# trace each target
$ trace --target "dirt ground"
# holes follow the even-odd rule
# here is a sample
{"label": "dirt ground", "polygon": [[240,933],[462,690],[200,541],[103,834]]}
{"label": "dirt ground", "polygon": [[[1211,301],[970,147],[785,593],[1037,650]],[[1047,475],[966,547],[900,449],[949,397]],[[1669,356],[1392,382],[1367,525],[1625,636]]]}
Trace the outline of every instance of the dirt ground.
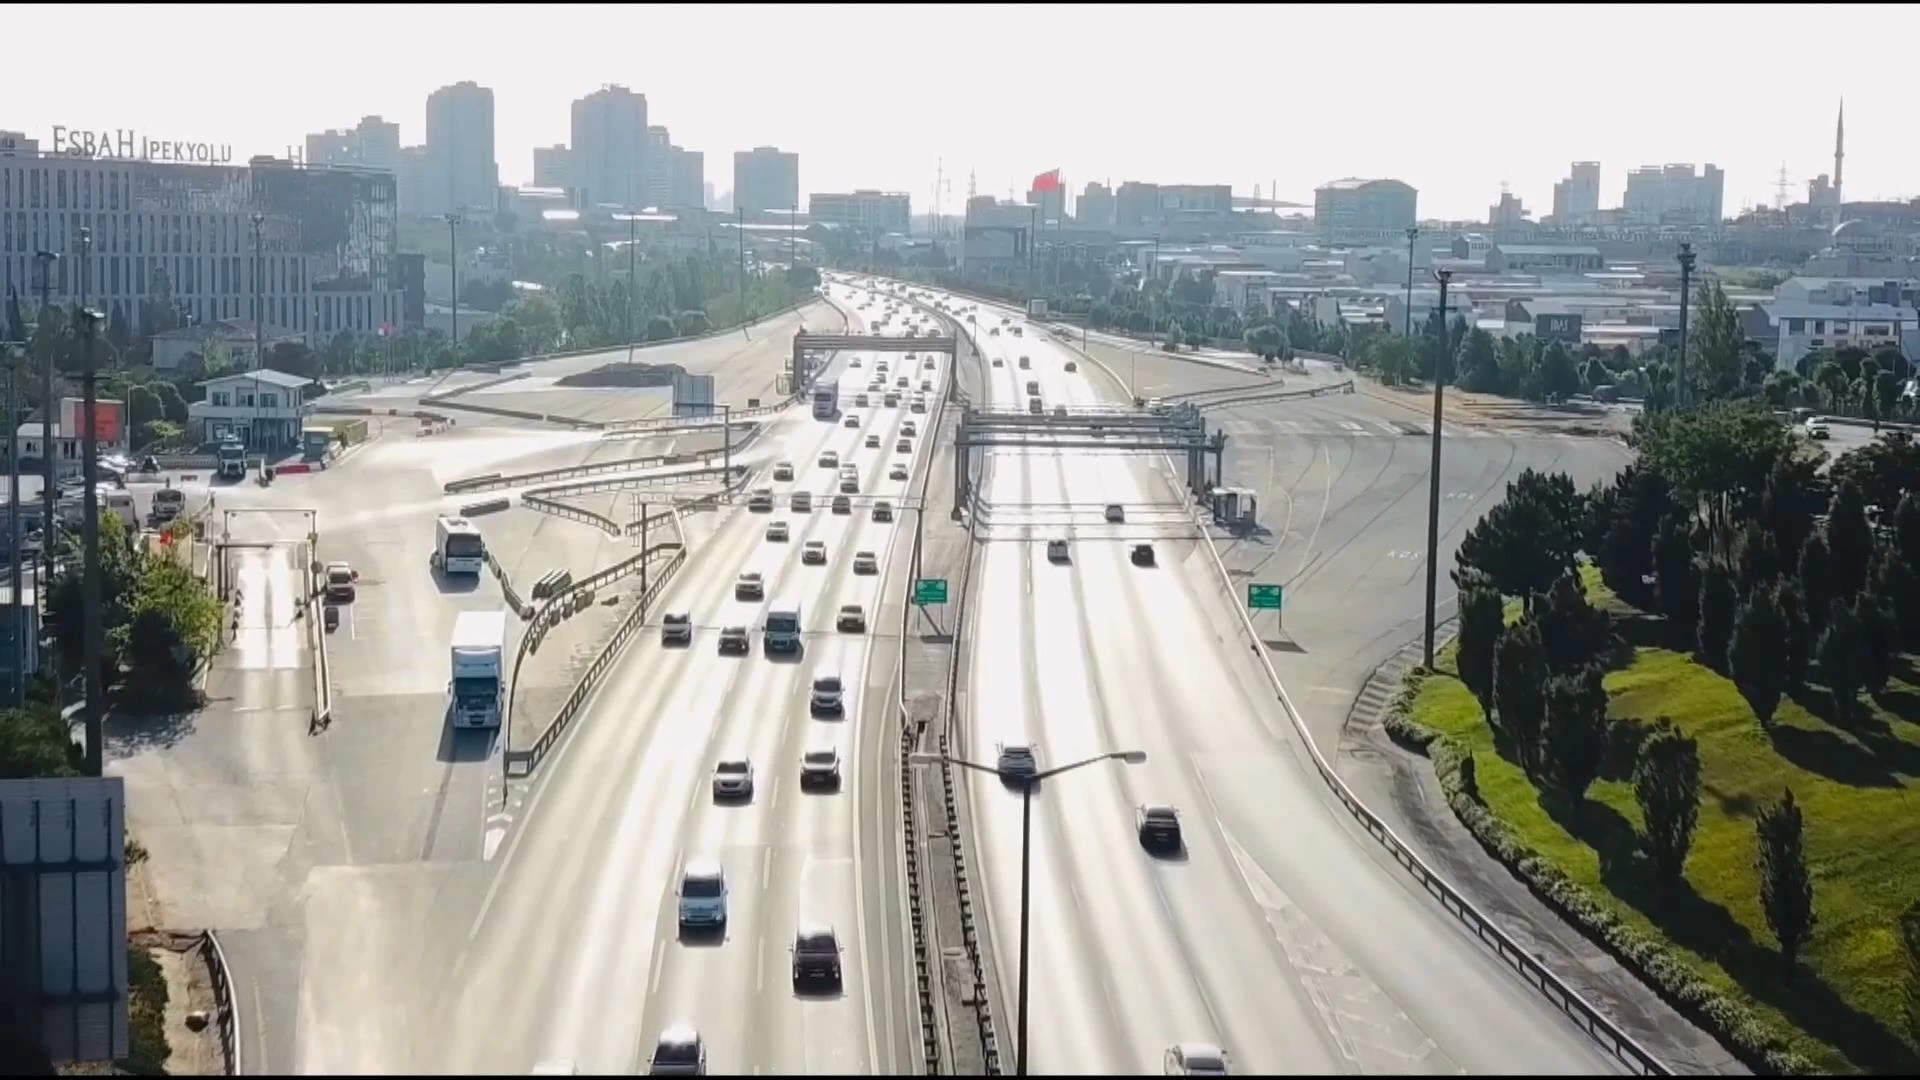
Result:
{"label": "dirt ground", "polygon": [[[154,927],[152,913],[155,909],[143,863],[128,872],[128,919],[130,940],[136,946],[147,946],[167,980],[166,1032],[170,1053],[165,1069],[169,1075],[224,1075],[224,1064],[211,976],[200,947],[201,932]],[[197,1034],[188,1025],[188,1016],[203,1011],[209,1021]]]}

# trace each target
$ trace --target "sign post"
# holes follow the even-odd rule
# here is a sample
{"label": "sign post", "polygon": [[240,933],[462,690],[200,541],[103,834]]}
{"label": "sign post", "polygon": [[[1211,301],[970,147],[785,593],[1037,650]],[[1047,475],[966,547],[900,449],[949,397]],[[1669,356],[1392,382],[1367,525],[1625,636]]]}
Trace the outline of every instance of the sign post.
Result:
{"label": "sign post", "polygon": [[1283,609],[1284,586],[1279,584],[1266,584],[1250,583],[1247,588],[1247,605],[1250,612],[1268,610],[1279,612]]}

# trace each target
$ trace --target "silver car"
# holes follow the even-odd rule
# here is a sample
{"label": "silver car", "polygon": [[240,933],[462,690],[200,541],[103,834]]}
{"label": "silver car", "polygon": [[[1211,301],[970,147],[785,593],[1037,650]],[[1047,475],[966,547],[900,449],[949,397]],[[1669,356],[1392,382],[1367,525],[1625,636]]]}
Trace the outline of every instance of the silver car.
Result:
{"label": "silver car", "polygon": [[744,756],[735,756],[720,760],[715,767],[712,780],[712,789],[715,799],[740,799],[751,798],[754,788],[754,774],[750,760]]}

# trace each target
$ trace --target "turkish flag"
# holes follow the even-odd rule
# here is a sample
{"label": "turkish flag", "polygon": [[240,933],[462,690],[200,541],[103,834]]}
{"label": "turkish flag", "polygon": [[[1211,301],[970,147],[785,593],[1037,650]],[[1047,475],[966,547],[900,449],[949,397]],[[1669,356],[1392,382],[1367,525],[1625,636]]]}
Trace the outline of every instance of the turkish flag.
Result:
{"label": "turkish flag", "polygon": [[1061,189],[1062,185],[1060,174],[1060,170],[1057,168],[1038,175],[1033,179],[1030,191],[1042,193]]}

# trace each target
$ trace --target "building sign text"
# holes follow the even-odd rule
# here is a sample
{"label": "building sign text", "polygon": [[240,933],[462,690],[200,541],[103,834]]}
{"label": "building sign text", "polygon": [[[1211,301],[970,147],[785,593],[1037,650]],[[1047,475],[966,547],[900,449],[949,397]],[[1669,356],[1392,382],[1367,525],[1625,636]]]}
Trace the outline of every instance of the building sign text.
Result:
{"label": "building sign text", "polygon": [[94,131],[55,126],[52,133],[52,152],[57,155],[97,159],[208,164],[230,164],[232,160],[232,145],[180,140],[152,139],[133,129],[119,129]]}

